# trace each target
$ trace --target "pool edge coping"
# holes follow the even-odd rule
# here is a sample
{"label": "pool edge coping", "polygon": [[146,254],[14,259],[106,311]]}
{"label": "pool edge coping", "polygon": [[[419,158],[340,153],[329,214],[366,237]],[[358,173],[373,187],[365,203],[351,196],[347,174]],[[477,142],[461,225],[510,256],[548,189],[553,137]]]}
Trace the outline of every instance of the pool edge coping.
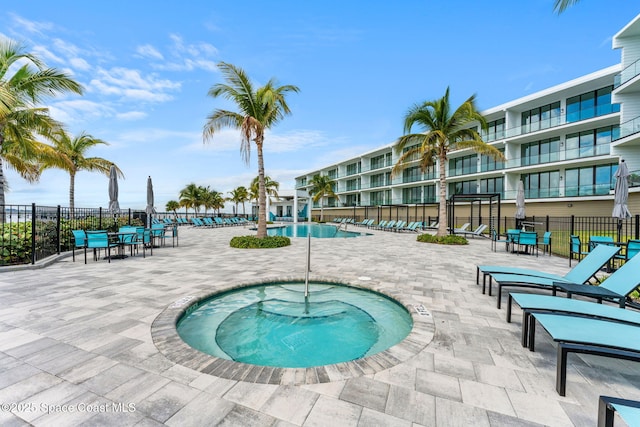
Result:
{"label": "pool edge coping", "polygon": [[313,275],[310,280],[319,282],[334,283],[377,292],[400,303],[411,315],[413,325],[410,332],[402,341],[386,350],[367,357],[346,362],[307,368],[284,368],[254,365],[229,360],[206,354],[189,346],[179,335],[176,328],[178,321],[187,310],[196,303],[212,296],[245,287],[278,282],[305,281],[302,277],[270,277],[255,281],[233,283],[211,292],[202,292],[196,295],[186,295],[169,304],[153,321],[151,327],[151,334],[153,342],[158,351],[172,362],[200,372],[231,380],[276,385],[295,385],[325,383],[350,379],[373,374],[386,370],[405,362],[419,353],[433,340],[435,328],[433,317],[420,303],[408,301],[405,296],[393,293],[379,285],[376,279],[348,281],[340,278]]}

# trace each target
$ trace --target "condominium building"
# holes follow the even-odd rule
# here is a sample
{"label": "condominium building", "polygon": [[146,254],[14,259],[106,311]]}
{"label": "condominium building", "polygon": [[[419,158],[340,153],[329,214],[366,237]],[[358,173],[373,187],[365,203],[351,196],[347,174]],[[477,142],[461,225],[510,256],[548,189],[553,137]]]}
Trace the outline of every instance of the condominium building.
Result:
{"label": "condominium building", "polygon": [[[623,158],[632,172],[631,181],[630,209],[633,214],[640,212],[640,14],[613,37],[613,48],[621,50],[621,63],[481,112],[488,123],[488,130],[480,132],[484,140],[504,153],[506,160],[498,161],[470,150],[458,150],[450,153],[446,172],[447,198],[459,194],[500,194],[506,212],[514,206],[518,181],[523,181],[527,203],[527,215],[611,215],[616,169]],[[391,171],[399,157],[390,144],[307,173],[296,178],[296,188],[301,195],[309,191],[311,178],[316,174],[327,175],[334,180],[334,191],[338,197],[324,199],[323,207],[336,210],[390,206],[431,205],[435,207],[438,202],[439,169],[436,164],[424,172],[414,160],[400,174],[392,175]]]}

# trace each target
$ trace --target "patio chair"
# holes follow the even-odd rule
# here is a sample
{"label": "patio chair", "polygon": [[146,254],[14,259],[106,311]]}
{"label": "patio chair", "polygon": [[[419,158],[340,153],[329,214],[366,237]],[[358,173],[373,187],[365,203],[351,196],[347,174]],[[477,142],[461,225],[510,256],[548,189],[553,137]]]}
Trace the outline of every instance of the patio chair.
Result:
{"label": "patio chair", "polygon": [[[562,280],[568,277],[575,279],[584,277],[583,271],[588,272],[592,270],[594,271],[591,276],[587,277],[583,282],[589,280],[592,276],[618,252],[617,248],[610,247],[610,249],[599,249],[590,253],[576,266],[563,276],[538,270],[507,266],[483,265],[478,265],[476,271],[476,282],[479,286],[479,276],[481,271],[483,274],[483,293],[485,293],[487,275],[490,279],[489,285],[491,282],[491,277],[496,274],[501,274],[527,276],[540,277],[555,280]],[[600,266],[596,268],[595,263]]]}
{"label": "patio chair", "polygon": [[467,231],[468,229],[471,225],[470,223],[464,223],[461,227],[457,228],[454,228],[453,231],[455,233],[461,233]]}
{"label": "patio chair", "polygon": [[586,251],[586,252],[582,250],[582,245],[579,236],[575,235],[570,235],[569,261],[569,265],[571,266],[572,261],[574,258],[579,260],[585,256],[590,252]]}
{"label": "patio chair", "polygon": [[632,426],[636,426],[640,425],[640,401],[636,401],[614,397],[604,396],[599,397],[598,417],[597,426],[600,427],[613,427],[614,425],[615,412],[617,412],[627,425]]}
{"label": "patio chair", "polygon": [[[545,329],[557,344],[557,361],[556,390],[561,397],[566,395],[567,360],[570,353],[594,355],[613,358],[640,362],[640,340],[632,338],[640,336],[640,326],[589,318],[547,313],[532,313],[532,318]],[[528,346],[531,351],[535,351],[535,336],[531,336],[531,328],[528,342]]]}
{"label": "patio chair", "polygon": [[549,253],[549,256],[551,256],[551,231],[546,231],[543,235],[541,240],[538,241],[538,247],[542,246],[543,250],[543,254]]}
{"label": "patio chair", "polygon": [[118,241],[122,247],[129,247],[131,256],[133,256],[135,252],[139,253],[139,247],[142,246],[143,248],[143,258],[147,257],[146,256],[145,251],[145,247],[143,241],[138,239],[138,233],[136,227],[125,226],[119,228]]}
{"label": "patio chair", "polygon": [[[586,258],[573,269],[563,276],[551,277],[539,277],[520,274],[509,274],[505,273],[497,274],[491,274],[492,279],[496,282],[498,288],[497,301],[497,308],[501,308],[502,287],[523,287],[538,288],[554,290],[554,286],[556,287],[563,283],[569,284],[584,283],[588,282],[599,270],[611,260],[620,249],[616,247],[603,245],[599,245],[590,253],[595,254],[589,260],[589,262],[584,262]],[[489,295],[491,295],[491,281],[489,284]]]}
{"label": "patio chair", "polygon": [[625,261],[628,261],[640,252],[640,240],[628,240],[625,245],[625,252],[624,257]]}
{"label": "patio chair", "polygon": [[[505,243],[505,251],[509,251],[509,246],[511,242],[511,240],[507,238],[501,239],[497,233],[497,232],[494,228],[491,232],[491,245],[492,251],[496,252],[498,243]],[[479,284],[479,279],[477,279],[477,284]]]}
{"label": "patio chair", "polygon": [[114,243],[110,241],[109,236],[106,230],[100,230],[96,231],[86,231],[87,243],[84,248],[85,265],[87,262],[87,249],[93,249],[94,260],[97,261],[99,254],[99,249],[106,249],[109,264],[111,260],[111,248],[117,247],[119,243]]}
{"label": "patio chair", "polygon": [[483,234],[486,229],[489,227],[485,224],[480,224],[475,230],[471,231],[463,231],[459,233],[466,237],[470,236],[474,238],[477,236],[482,237],[484,237]]}
{"label": "patio chair", "polygon": [[74,243],[72,249],[72,257],[74,263],[75,261],[75,249],[84,249],[86,245],[86,240],[87,240],[85,231],[83,230],[72,230],[73,237],[74,239]]}
{"label": "patio chair", "polygon": [[523,245],[527,254],[530,247],[533,255],[534,249],[537,257],[538,255],[538,237],[536,232],[520,231],[518,238],[518,248],[517,252],[518,254],[522,253],[521,248]]}

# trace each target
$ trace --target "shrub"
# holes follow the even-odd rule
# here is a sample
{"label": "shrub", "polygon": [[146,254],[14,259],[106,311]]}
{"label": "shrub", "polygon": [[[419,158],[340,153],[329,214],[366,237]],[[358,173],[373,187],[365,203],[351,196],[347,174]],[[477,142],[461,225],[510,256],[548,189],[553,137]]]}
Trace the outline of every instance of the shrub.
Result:
{"label": "shrub", "polygon": [[426,243],[430,243],[450,245],[468,245],[468,240],[462,236],[452,235],[440,236],[436,236],[429,234],[422,234],[417,237],[417,241]]}
{"label": "shrub", "polygon": [[231,239],[230,246],[234,248],[277,248],[291,245],[291,241],[288,237],[280,236],[269,236],[262,238],[258,238],[255,236],[236,236]]}

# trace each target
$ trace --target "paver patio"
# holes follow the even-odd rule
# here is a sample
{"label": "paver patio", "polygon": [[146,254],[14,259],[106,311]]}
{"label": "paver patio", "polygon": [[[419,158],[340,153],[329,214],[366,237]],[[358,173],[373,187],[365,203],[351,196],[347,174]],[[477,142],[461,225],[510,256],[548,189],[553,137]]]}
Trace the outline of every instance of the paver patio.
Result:
{"label": "paver patio", "polygon": [[239,381],[201,372],[177,363],[156,347],[151,331],[153,322],[171,305],[188,296],[201,295],[242,283],[304,277],[306,239],[293,239],[290,247],[266,250],[241,250],[229,248],[230,237],[254,233],[241,227],[206,229],[180,228],[180,246],[155,249],[152,256],[84,263],[65,256],[47,267],[0,272],[0,425],[61,426],[65,425],[274,426],[508,426],[520,425],[583,426],[596,424],[598,396],[602,394],[640,400],[640,364],[594,357],[570,356],[566,398],[555,393],[556,355],[554,345],[542,329],[538,332],[536,353],[520,346],[520,311],[515,308],[512,325],[504,321],[505,310],[495,309],[495,296],[483,295],[475,282],[476,264],[510,264],[564,274],[568,269],[566,258],[522,256],[490,251],[490,241],[471,238],[469,246],[442,246],[418,243],[414,233],[373,232],[373,236],[351,239],[312,239],[311,277],[330,278],[396,295],[407,305],[420,304],[427,308],[434,338],[392,367],[371,372],[352,372],[343,379],[321,383],[305,369],[278,384]]}

